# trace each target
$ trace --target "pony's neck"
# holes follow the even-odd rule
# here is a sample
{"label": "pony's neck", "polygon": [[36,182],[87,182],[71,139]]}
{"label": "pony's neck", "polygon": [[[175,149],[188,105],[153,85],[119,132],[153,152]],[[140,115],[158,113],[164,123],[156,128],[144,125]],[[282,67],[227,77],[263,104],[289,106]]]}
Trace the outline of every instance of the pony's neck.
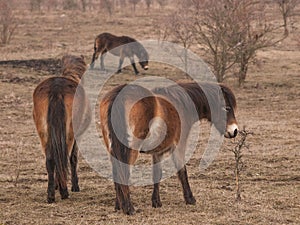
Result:
{"label": "pony's neck", "polygon": [[134,50],[134,52],[137,57],[142,60],[148,60],[147,53],[143,46],[138,42],[136,40],[135,45],[137,45],[133,48]]}

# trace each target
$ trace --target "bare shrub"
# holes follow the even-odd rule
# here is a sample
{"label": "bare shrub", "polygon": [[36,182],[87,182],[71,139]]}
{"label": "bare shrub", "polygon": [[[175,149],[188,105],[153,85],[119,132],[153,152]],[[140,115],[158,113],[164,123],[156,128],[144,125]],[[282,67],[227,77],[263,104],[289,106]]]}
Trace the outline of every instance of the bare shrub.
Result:
{"label": "bare shrub", "polygon": [[148,13],[150,11],[150,7],[153,3],[153,0],[145,0],[145,1],[147,8]]}
{"label": "bare shrub", "polygon": [[56,10],[57,9],[59,4],[58,5],[58,0],[47,0],[45,3],[45,5],[48,11],[50,11],[52,9]]}
{"label": "bare shrub", "polygon": [[250,147],[246,144],[246,140],[247,136],[253,134],[252,132],[245,130],[245,126],[242,131],[239,132],[239,134],[240,138],[235,142],[235,147],[234,145],[233,149],[229,149],[234,155],[235,164],[234,165],[234,169],[236,188],[236,201],[240,201],[241,199],[241,173],[244,167],[244,163],[242,159],[243,154],[242,153],[244,148],[248,148],[247,149]]}
{"label": "bare shrub", "polygon": [[0,32],[1,38],[1,44],[4,45],[9,44],[13,36],[18,25],[18,23],[13,13],[13,11],[9,1],[4,0],[0,0],[0,24],[1,28]]}
{"label": "bare shrub", "polygon": [[160,8],[164,8],[168,3],[168,0],[156,0],[160,7]]}
{"label": "bare shrub", "polygon": [[133,11],[134,13],[136,10],[136,5],[142,0],[128,0],[130,4],[131,2]]}
{"label": "bare shrub", "polygon": [[160,35],[163,37],[159,37],[165,40],[169,40],[173,42],[181,44],[184,48],[183,51],[185,52],[175,52],[177,55],[183,62],[185,67],[185,71],[188,71],[188,56],[187,52],[193,43],[194,39],[194,35],[191,29],[193,21],[191,15],[187,9],[186,8],[182,8],[182,9],[174,11],[174,12],[165,17],[160,28]]}
{"label": "bare shrub", "polygon": [[207,62],[210,64],[218,81],[221,82],[224,80],[226,72],[236,63],[236,60],[232,50],[233,46],[228,43],[228,37],[232,37],[233,33],[232,34],[233,30],[231,30],[229,25],[231,21],[230,14],[231,13],[226,6],[227,0],[218,0],[206,1],[199,0],[192,3],[195,4],[191,7],[195,9],[193,12],[194,20],[193,32],[194,32],[196,42],[201,46],[202,46],[205,52]]}
{"label": "bare shrub", "polygon": [[41,11],[41,7],[43,2],[43,0],[30,0],[30,10],[33,11]]}
{"label": "bare shrub", "polygon": [[73,10],[78,8],[77,1],[75,0],[63,0],[63,9],[66,10]]}
{"label": "bare shrub", "polygon": [[296,7],[300,2],[300,0],[274,0],[277,5],[278,5],[280,12],[282,16],[284,29],[284,35],[288,36],[289,35],[288,22],[289,18],[293,16],[294,16],[294,11]]}
{"label": "bare shrub", "polygon": [[100,3],[101,7],[108,11],[109,15],[112,16],[114,11],[114,1],[112,0],[100,0]]}
{"label": "bare shrub", "polygon": [[285,37],[276,38],[274,34],[276,30],[280,29],[280,26],[275,26],[272,21],[267,18],[265,7],[266,1],[240,0],[194,0],[192,8],[194,19],[194,31],[195,39],[199,45],[203,47],[206,55],[208,54],[207,61],[212,67],[218,81],[222,82],[226,77],[229,72],[236,74],[238,78],[240,87],[245,82],[249,64],[255,59],[257,50],[276,45],[280,41],[282,41]]}

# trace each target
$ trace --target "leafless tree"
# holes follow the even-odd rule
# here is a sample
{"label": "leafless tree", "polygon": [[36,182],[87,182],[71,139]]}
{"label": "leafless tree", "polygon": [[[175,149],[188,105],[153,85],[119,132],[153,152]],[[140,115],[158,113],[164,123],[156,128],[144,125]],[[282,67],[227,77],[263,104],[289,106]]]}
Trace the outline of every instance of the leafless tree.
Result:
{"label": "leafless tree", "polygon": [[9,44],[13,36],[18,25],[18,23],[13,13],[13,11],[10,3],[12,3],[10,1],[2,0],[0,0],[0,27],[1,43],[4,45]]}
{"label": "leafless tree", "polygon": [[136,5],[142,0],[129,0],[129,3],[131,3],[133,7],[133,12],[137,11],[136,10]]}
{"label": "leafless tree", "polygon": [[63,9],[67,10],[71,10],[76,9],[78,5],[77,4],[76,0],[63,0]]}
{"label": "leafless tree", "polygon": [[111,17],[113,15],[114,7],[114,0],[100,0],[100,4],[102,8],[105,8],[108,12]]}
{"label": "leafless tree", "polygon": [[182,8],[182,9],[174,11],[174,12],[165,17],[165,18],[160,29],[160,32],[163,40],[169,40],[176,43],[176,42],[180,44],[184,47],[183,52],[176,52],[176,53],[183,61],[185,67],[185,71],[188,71],[188,56],[187,52],[193,43],[194,39],[194,35],[192,29],[191,30],[193,23],[193,19],[190,13],[187,8]]}
{"label": "leafless tree", "polygon": [[300,2],[300,0],[274,0],[277,4],[281,13],[283,19],[284,27],[284,34],[287,36],[289,34],[288,23],[288,19],[293,16],[294,12],[294,10],[296,7]]}
{"label": "leafless tree", "polygon": [[[266,1],[242,0],[193,0],[194,17],[195,23],[194,30],[195,38],[198,44],[203,47],[208,57],[207,61],[212,67],[218,81],[222,82],[229,71],[236,74],[239,80],[241,86],[245,81],[249,65],[255,58],[257,50],[275,45],[285,37],[275,38],[274,31],[281,27],[276,27],[267,19],[265,7]],[[236,69],[238,72],[234,72]]]}
{"label": "leafless tree", "polygon": [[218,81],[221,82],[224,80],[226,72],[236,63],[236,60],[232,50],[233,50],[234,46],[228,42],[228,38],[231,38],[233,35],[233,31],[229,27],[231,20],[231,13],[228,9],[226,3],[231,0],[215,0],[209,1],[201,0],[197,1],[195,0],[193,3],[194,12],[193,10],[194,20],[194,25],[193,30],[195,37],[196,42],[204,49],[205,54],[207,57],[207,61],[211,66]]}
{"label": "leafless tree", "polygon": [[150,7],[152,3],[153,5],[153,0],[145,0],[145,1],[147,8],[148,13],[150,11]]}
{"label": "leafless tree", "polygon": [[274,34],[276,30],[278,30],[282,27],[273,25],[272,21],[268,21],[268,17],[266,15],[266,11],[265,9],[266,5],[266,1],[240,0],[231,0],[232,13],[233,17],[231,18],[229,26],[232,34],[228,39],[229,44],[232,48],[235,58],[237,65],[237,75],[240,87],[244,84],[250,63],[256,58],[256,54],[258,50],[276,45],[278,42],[283,40],[286,36],[278,37]]}
{"label": "leafless tree", "polygon": [[30,0],[30,10],[33,11],[41,11],[41,7],[43,2],[43,0]]}
{"label": "leafless tree", "polygon": [[85,0],[79,0],[81,1],[82,11],[85,12],[87,7],[87,1]]}
{"label": "leafless tree", "polygon": [[47,0],[45,3],[45,5],[48,11],[50,11],[52,9],[56,10],[58,8],[59,4],[58,0]]}
{"label": "leafless tree", "polygon": [[168,3],[168,0],[157,0],[158,5],[159,3],[160,8],[161,8],[165,7]]}

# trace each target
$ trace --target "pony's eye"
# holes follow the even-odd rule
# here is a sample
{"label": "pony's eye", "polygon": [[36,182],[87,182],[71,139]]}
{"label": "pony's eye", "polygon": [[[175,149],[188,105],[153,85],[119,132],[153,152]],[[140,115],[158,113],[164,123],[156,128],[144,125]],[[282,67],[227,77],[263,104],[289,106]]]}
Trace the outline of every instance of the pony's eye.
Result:
{"label": "pony's eye", "polygon": [[227,106],[223,107],[223,110],[227,112],[228,112],[232,109],[231,108],[230,106]]}

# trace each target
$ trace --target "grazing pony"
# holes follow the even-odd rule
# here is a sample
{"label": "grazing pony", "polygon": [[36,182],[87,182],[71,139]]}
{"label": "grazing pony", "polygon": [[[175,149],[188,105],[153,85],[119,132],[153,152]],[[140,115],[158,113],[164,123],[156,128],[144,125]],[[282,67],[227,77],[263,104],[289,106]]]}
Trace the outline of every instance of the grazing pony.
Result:
{"label": "grazing pony", "polygon": [[104,55],[107,51],[114,55],[120,57],[118,69],[117,73],[120,73],[122,68],[123,60],[124,62],[125,56],[129,58],[132,66],[136,75],[139,73],[136,67],[134,59],[134,54],[139,58],[139,62],[141,66],[144,70],[148,70],[148,63],[149,57],[147,52],[141,43],[130,37],[126,36],[116,36],[109,33],[102,33],[96,37],[94,44],[94,52],[90,66],[91,69],[93,69],[95,60],[100,56],[100,64],[101,70],[105,70],[104,65]]}
{"label": "grazing pony", "polygon": [[47,200],[49,204],[55,202],[55,188],[59,188],[60,194],[62,199],[68,198],[67,180],[69,163],[71,167],[71,178],[72,186],[71,191],[75,192],[79,191],[77,172],[77,154],[78,150],[75,138],[81,135],[90,123],[90,107],[83,88],[79,83],[87,67],[84,61],[83,57],[79,57],[67,55],[62,58],[62,76],[57,76],[46,79],[37,86],[33,94],[33,116],[38,135],[39,135],[43,151],[46,157],[46,167],[48,175],[48,193]]}
{"label": "grazing pony", "polygon": [[[130,174],[130,165],[133,165],[137,158],[139,153],[151,154],[153,163],[153,179],[154,187],[152,195],[152,206],[156,208],[162,206],[159,193],[159,185],[162,175],[162,171],[160,163],[165,153],[172,153],[172,159],[178,172],[177,174],[183,189],[183,193],[186,204],[195,204],[196,201],[190,188],[185,163],[185,155],[186,141],[193,124],[199,120],[206,119],[212,123],[222,135],[228,138],[232,138],[236,136],[238,131],[237,122],[235,118],[236,102],[233,92],[227,87],[221,84],[207,83],[179,83],[166,87],[153,89],[152,91],[146,89],[138,85],[122,85],[115,88],[107,93],[100,102],[100,115],[101,127],[105,144],[111,156],[113,175],[116,193],[116,200],[115,209],[122,209],[125,214],[134,214],[134,208],[131,202],[128,183]],[[191,115],[190,109],[193,104],[196,116]],[[190,106],[187,101],[191,102]]]}

